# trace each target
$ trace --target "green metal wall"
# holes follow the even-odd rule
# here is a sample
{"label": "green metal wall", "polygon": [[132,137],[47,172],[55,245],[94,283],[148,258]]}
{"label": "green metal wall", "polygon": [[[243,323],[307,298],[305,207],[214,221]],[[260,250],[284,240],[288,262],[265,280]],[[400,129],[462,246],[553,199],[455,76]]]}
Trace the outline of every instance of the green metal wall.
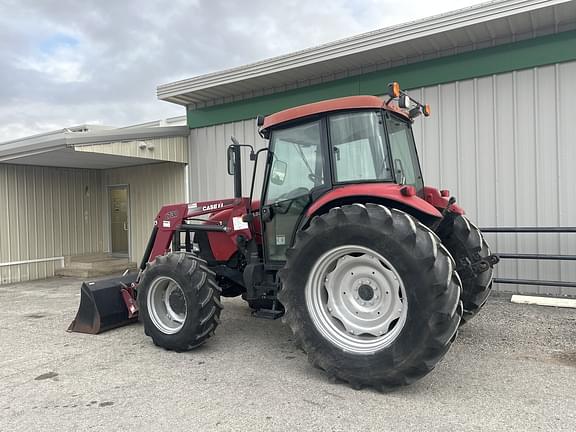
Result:
{"label": "green metal wall", "polygon": [[269,114],[290,107],[321,100],[345,96],[363,94],[376,95],[384,93],[390,81],[399,81],[403,88],[410,89],[430,86],[507,72],[521,70],[543,65],[559,63],[576,59],[576,30],[498,46],[396,67],[287,91],[225,104],[196,109],[188,108],[188,124],[190,128],[196,128],[254,118],[259,114]]}

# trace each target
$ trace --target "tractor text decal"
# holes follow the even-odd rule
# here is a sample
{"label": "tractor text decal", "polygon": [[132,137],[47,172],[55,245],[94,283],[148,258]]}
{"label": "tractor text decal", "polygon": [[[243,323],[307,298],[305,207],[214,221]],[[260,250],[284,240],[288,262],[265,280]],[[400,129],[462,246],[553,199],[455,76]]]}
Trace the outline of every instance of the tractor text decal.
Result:
{"label": "tractor text decal", "polygon": [[207,211],[216,210],[222,208],[224,205],[223,201],[218,203],[216,203],[208,205],[203,206],[202,209],[203,211]]}

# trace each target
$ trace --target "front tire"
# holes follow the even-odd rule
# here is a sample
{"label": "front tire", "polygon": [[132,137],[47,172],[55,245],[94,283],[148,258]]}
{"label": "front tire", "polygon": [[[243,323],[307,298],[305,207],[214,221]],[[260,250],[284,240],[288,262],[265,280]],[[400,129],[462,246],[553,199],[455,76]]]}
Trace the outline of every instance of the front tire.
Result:
{"label": "front tire", "polygon": [[286,309],[285,320],[294,332],[296,342],[308,355],[309,361],[334,377],[346,381],[355,388],[370,386],[383,390],[411,383],[429,373],[446,353],[455,337],[462,313],[460,297],[461,285],[450,256],[433,232],[404,212],[373,204],[344,206],[332,209],[329,213],[314,218],[309,228],[298,233],[294,247],[288,251],[286,266],[279,274],[283,285],[278,297]]}
{"label": "front tire", "polygon": [[175,252],[158,257],[146,267],[138,287],[139,316],[143,322],[146,335],[150,336],[155,344],[169,350],[185,351],[198,347],[213,335],[218,324],[221,309],[220,296],[221,290],[215,282],[214,273],[205,266],[204,262],[191,253]]}

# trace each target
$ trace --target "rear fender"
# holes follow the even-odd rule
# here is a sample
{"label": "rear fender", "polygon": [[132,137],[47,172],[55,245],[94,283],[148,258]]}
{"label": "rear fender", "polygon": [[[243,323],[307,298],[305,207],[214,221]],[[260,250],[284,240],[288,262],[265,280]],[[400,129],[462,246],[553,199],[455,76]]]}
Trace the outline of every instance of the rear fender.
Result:
{"label": "rear fender", "polygon": [[306,212],[306,218],[310,218],[318,213],[322,213],[322,209],[331,208],[336,203],[343,202],[347,203],[360,202],[378,202],[382,200],[394,203],[403,208],[411,209],[416,213],[432,219],[441,219],[442,215],[437,208],[425,200],[416,195],[410,196],[403,195],[401,191],[405,186],[394,184],[380,184],[373,184],[348,185],[336,188],[323,195],[310,206]]}
{"label": "rear fender", "polygon": [[[424,197],[426,201],[436,208],[440,210],[444,209],[448,206],[449,198],[442,196],[440,191],[436,188],[428,186],[424,186]],[[463,209],[455,204],[451,204],[450,211],[454,213],[462,215],[465,213]]]}

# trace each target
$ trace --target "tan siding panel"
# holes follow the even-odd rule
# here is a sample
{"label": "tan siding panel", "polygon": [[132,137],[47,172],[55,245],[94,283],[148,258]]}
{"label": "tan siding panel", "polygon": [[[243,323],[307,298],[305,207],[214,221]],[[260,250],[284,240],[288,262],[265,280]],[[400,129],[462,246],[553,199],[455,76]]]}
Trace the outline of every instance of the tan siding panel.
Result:
{"label": "tan siding panel", "polygon": [[[102,218],[100,212],[86,212],[86,208],[99,208],[98,193],[86,195],[86,191],[98,191],[101,187],[101,173],[97,171],[74,169],[64,169],[0,164],[0,217],[8,222],[0,229],[0,262],[5,263],[62,256],[71,254],[102,252],[102,242],[101,234]],[[46,263],[32,263],[0,267],[0,283],[11,283],[52,276],[57,263],[52,262]],[[92,241],[83,241],[91,236]]]}
{"label": "tan siding panel", "polygon": [[130,254],[133,261],[139,262],[142,256],[152,228],[154,219],[161,207],[165,204],[183,202],[185,198],[185,165],[172,163],[156,163],[142,166],[113,169],[104,171],[103,178],[103,206],[105,250],[109,251],[109,233],[108,186],[119,185],[128,185],[129,189],[130,211]]}
{"label": "tan siding panel", "polygon": [[[74,147],[74,151],[93,153],[98,153],[140,158],[184,163],[188,163],[187,152],[187,145],[188,137],[165,137],[161,138],[148,139],[136,141],[122,142],[102,143],[78,146]],[[146,148],[140,148],[141,144],[145,144]]]}

